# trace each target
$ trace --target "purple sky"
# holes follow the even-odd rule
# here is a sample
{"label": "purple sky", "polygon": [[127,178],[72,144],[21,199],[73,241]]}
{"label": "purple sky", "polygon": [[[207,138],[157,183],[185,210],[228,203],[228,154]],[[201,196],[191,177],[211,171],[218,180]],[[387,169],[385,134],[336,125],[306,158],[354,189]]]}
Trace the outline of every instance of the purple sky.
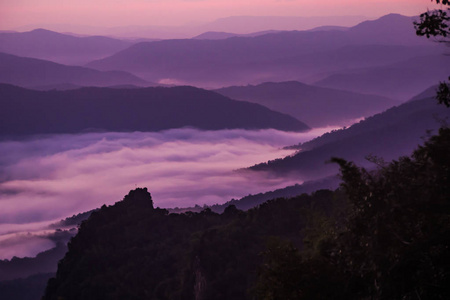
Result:
{"label": "purple sky", "polygon": [[31,24],[73,24],[90,26],[107,27],[139,25],[180,25],[207,22],[223,17],[240,15],[257,16],[325,16],[360,15],[373,18],[389,13],[400,13],[406,15],[416,15],[428,8],[433,8],[433,2],[422,0],[368,0],[364,1],[348,0],[324,0],[320,1],[302,0],[161,0],[79,0],[75,1],[47,0],[1,0],[0,5],[0,30],[12,29]]}

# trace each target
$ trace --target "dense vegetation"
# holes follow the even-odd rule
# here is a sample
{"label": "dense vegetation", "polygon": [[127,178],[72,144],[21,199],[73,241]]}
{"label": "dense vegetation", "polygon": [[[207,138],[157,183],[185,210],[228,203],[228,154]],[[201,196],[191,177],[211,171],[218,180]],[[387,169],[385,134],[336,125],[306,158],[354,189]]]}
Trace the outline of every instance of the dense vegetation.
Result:
{"label": "dense vegetation", "polygon": [[[307,246],[301,253],[288,244],[279,244],[266,255],[266,263],[260,278],[260,299],[448,299],[450,295],[450,152],[450,129],[440,129],[439,135],[432,137],[426,144],[415,151],[411,157],[403,157],[386,165],[379,159],[380,169],[374,172],[369,172],[341,159],[333,159],[340,165],[343,181],[342,187],[348,198],[348,207],[343,219],[330,219],[318,220],[310,235],[306,236]],[[286,281],[287,273],[292,274]]]}
{"label": "dense vegetation", "polygon": [[331,299],[448,299],[450,295],[450,202],[450,129],[441,129],[438,134],[416,150],[411,157],[403,157],[388,164],[378,161],[380,168],[376,171],[370,172],[342,159],[334,159],[340,165],[343,182],[342,188],[335,191],[323,190],[293,198],[271,200],[245,213],[230,205],[221,215],[206,209],[200,213],[168,214],[167,210],[154,208],[150,195],[145,188],[132,191],[122,201],[93,213],[88,220],[82,223],[78,234],[69,244],[69,251],[59,265],[56,277],[49,281],[44,299]]}
{"label": "dense vegetation", "polygon": [[221,216],[207,209],[199,213],[170,214],[164,209],[154,209],[151,198],[146,189],[136,189],[128,194],[122,201],[93,213],[89,219],[81,224],[78,235],[69,243],[69,251],[59,265],[56,278],[49,281],[45,299],[132,299],[226,299],[245,299],[249,297],[248,290],[256,280],[257,270],[262,261],[261,252],[265,249],[266,237],[279,236],[293,240],[299,247],[301,244],[300,232],[305,223],[300,218],[302,211],[313,205],[322,205],[327,208],[334,200],[342,202],[343,194],[326,191],[317,192],[311,196],[305,195],[288,200],[282,199],[268,202],[246,213],[229,206]]}

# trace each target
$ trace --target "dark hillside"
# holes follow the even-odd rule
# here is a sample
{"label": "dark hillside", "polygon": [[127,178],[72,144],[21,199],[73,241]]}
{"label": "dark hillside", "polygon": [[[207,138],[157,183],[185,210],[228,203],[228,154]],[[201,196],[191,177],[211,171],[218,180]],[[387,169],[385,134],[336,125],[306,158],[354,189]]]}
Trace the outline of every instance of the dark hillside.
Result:
{"label": "dark hillside", "polygon": [[153,207],[150,195],[146,189],[136,189],[125,196],[124,200],[108,207],[104,206],[81,225],[78,235],[69,243],[69,251],[59,265],[56,279],[50,279],[44,299],[97,299],[184,299],[249,299],[249,289],[255,283],[258,266],[261,262],[260,252],[264,250],[266,241],[269,236],[277,236],[291,239],[301,247],[301,239],[298,235],[305,222],[298,218],[304,209],[314,206],[331,212],[334,201],[343,195],[329,191],[320,191],[310,196],[305,195],[288,200],[282,199],[267,202],[256,209],[246,212],[238,210],[233,206],[228,207],[221,216],[207,209],[200,213],[170,214],[165,210]]}
{"label": "dark hillside", "polygon": [[433,98],[411,101],[364,120],[348,128],[327,133],[309,142],[299,145],[300,150],[297,154],[284,158],[253,166],[249,169],[256,171],[268,171],[281,174],[294,173],[303,179],[320,178],[338,173],[336,165],[326,163],[332,157],[341,157],[355,162],[364,166],[376,166],[365,158],[369,155],[373,155],[388,161],[402,155],[407,155],[426,137],[428,131],[435,133],[443,121],[450,116],[450,111],[442,109]]}
{"label": "dark hillside", "polygon": [[440,128],[438,135],[432,137],[409,157],[402,157],[371,172],[339,158],[333,159],[341,168],[342,188],[336,191],[322,190],[292,198],[271,200],[246,212],[229,205],[221,216],[207,209],[199,213],[170,214],[164,209],[154,208],[151,197],[146,188],[133,190],[121,201],[112,206],[104,206],[81,224],[79,232],[69,244],[69,251],[59,265],[56,277],[49,280],[43,300],[108,299],[220,299],[308,299],[448,299],[450,278],[448,270],[450,249],[449,201],[450,155],[450,128]]}
{"label": "dark hillside", "polygon": [[156,131],[173,128],[192,127],[208,130],[231,129],[239,128],[250,129],[265,129],[272,128],[288,131],[303,131],[309,129],[305,124],[287,115],[272,111],[260,105],[230,99],[212,92],[191,87],[128,89],[104,88],[84,88],[76,90],[60,91],[34,91],[8,85],[0,85],[0,135],[7,136],[42,134],[73,133],[91,131],[116,131],[120,132],[141,131]]}
{"label": "dark hillside", "polygon": [[346,125],[349,121],[375,114],[393,106],[399,102],[387,98],[373,95],[360,94],[334,89],[323,88],[305,84],[294,81],[288,82],[268,82],[258,85],[236,86],[219,89],[214,91],[233,99],[247,101],[260,104],[274,110],[289,114],[305,122],[312,127],[323,127],[329,125]]}
{"label": "dark hillside", "polygon": [[4,281],[0,281],[0,295],[2,296],[2,300],[40,300],[43,293],[44,293],[46,285],[49,279],[55,275],[55,273],[44,273],[30,276],[30,277]]}
{"label": "dark hillside", "polygon": [[338,72],[315,83],[317,85],[322,87],[335,88],[351,91],[358,93],[375,94],[404,101],[414,96],[437,82],[447,79],[450,66],[450,58],[444,54],[439,55],[417,57],[388,65],[357,69],[346,71]]}
{"label": "dark hillside", "polygon": [[4,83],[26,87],[35,87],[55,85],[95,86],[106,86],[128,84],[142,86],[150,85],[149,83],[129,73],[121,71],[116,71],[100,72],[100,71],[78,66],[69,66],[56,63],[49,61],[39,59],[23,57],[2,53],[0,53],[0,83]]}
{"label": "dark hillside", "polygon": [[3,52],[20,56],[38,58],[64,64],[77,65],[81,65],[95,59],[99,59],[125,49],[134,43],[101,36],[77,37],[59,33],[43,29],[36,29],[28,32],[4,32],[0,33],[0,52]]}

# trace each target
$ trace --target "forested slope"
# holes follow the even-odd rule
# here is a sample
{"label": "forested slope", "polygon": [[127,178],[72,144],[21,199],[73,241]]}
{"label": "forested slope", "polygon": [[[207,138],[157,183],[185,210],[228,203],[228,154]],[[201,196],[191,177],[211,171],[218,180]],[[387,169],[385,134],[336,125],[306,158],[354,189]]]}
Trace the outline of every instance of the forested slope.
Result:
{"label": "forested slope", "polygon": [[200,213],[168,214],[167,210],[155,208],[147,189],[137,189],[131,192],[121,201],[112,206],[104,206],[80,226],[79,234],[69,243],[69,251],[59,265],[56,277],[49,281],[44,299],[256,299],[443,299],[450,297],[449,283],[450,231],[450,129],[444,128],[409,157],[402,157],[371,172],[339,158],[333,160],[341,167],[342,189],[335,191],[323,190],[289,199],[281,198],[269,201],[244,213],[231,205],[220,215],[206,209]]}

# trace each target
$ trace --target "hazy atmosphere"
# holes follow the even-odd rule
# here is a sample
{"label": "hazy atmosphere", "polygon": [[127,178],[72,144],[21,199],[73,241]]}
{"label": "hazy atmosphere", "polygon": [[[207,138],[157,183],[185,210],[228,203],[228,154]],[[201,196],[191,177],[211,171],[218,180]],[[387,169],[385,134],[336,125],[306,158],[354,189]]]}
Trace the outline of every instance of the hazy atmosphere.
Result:
{"label": "hazy atmosphere", "polygon": [[[251,174],[237,170],[261,162],[292,154],[295,150],[282,150],[281,147],[308,140],[331,128],[315,130],[304,134],[280,132],[275,130],[257,131],[234,130],[230,131],[206,132],[189,129],[172,130],[159,133],[118,133],[51,136],[19,142],[0,142],[1,156],[0,211],[0,235],[14,232],[15,224],[24,224],[16,227],[21,233],[25,230],[33,230],[36,223],[41,227],[45,221],[49,223],[77,213],[97,208],[104,204],[111,205],[123,198],[123,192],[138,187],[148,187],[151,191],[156,206],[169,208],[221,203],[250,194],[268,191],[294,184],[300,184],[301,180],[294,177],[290,179]],[[13,253],[2,250],[7,244],[0,243],[0,259],[11,258]],[[35,255],[35,251],[23,249],[31,255]],[[29,229],[25,226],[30,223]]]}
{"label": "hazy atmosphere", "polygon": [[[425,9],[427,4],[432,7],[432,3],[427,3],[421,0],[408,1],[404,0],[371,0],[362,2],[353,0],[337,1],[279,0],[249,0],[245,1],[229,0],[126,0],[67,1],[45,0],[39,1],[27,0],[11,1],[5,0],[0,2],[0,28],[4,30],[17,30],[22,31],[40,27],[57,31],[85,34],[103,34],[139,37],[133,34],[148,31],[141,28],[131,28],[135,26],[167,26],[179,28],[151,28],[157,32],[162,30],[167,35],[179,35],[200,34],[201,27],[218,19],[233,16],[270,16],[315,18],[318,20],[288,21],[283,21],[287,24],[296,24],[295,28],[270,28],[287,30],[298,29],[308,29],[319,26],[326,25],[352,26],[365,19],[373,19],[389,13],[398,13],[410,16],[417,15]],[[245,23],[234,25],[235,32],[249,33],[255,31]],[[277,26],[275,22],[267,26]]]}
{"label": "hazy atmosphere", "polygon": [[[220,203],[252,193],[271,190],[294,183],[302,183],[294,178],[289,181],[279,178],[269,178],[250,176],[235,171],[253,164],[292,154],[294,150],[283,150],[282,147],[308,140],[326,131],[328,128],[306,133],[287,133],[274,130],[256,131],[233,130],[229,131],[206,132],[189,129],[170,130],[159,133],[121,133],[68,135],[52,136],[20,142],[1,142],[1,177],[0,192],[3,196],[0,205],[1,212],[0,223],[23,222],[27,221],[36,222],[65,217],[74,213],[93,209],[105,204],[112,204],[121,199],[124,190],[145,186],[151,189],[156,205],[160,207],[188,206]],[[23,204],[19,207],[15,206],[18,202]]]}
{"label": "hazy atmosphere", "polygon": [[112,300],[135,299],[188,300],[338,299],[450,299],[449,279],[450,108],[449,1],[433,0],[308,1],[304,0],[89,0],[69,1],[42,0],[0,0],[0,300]]}

